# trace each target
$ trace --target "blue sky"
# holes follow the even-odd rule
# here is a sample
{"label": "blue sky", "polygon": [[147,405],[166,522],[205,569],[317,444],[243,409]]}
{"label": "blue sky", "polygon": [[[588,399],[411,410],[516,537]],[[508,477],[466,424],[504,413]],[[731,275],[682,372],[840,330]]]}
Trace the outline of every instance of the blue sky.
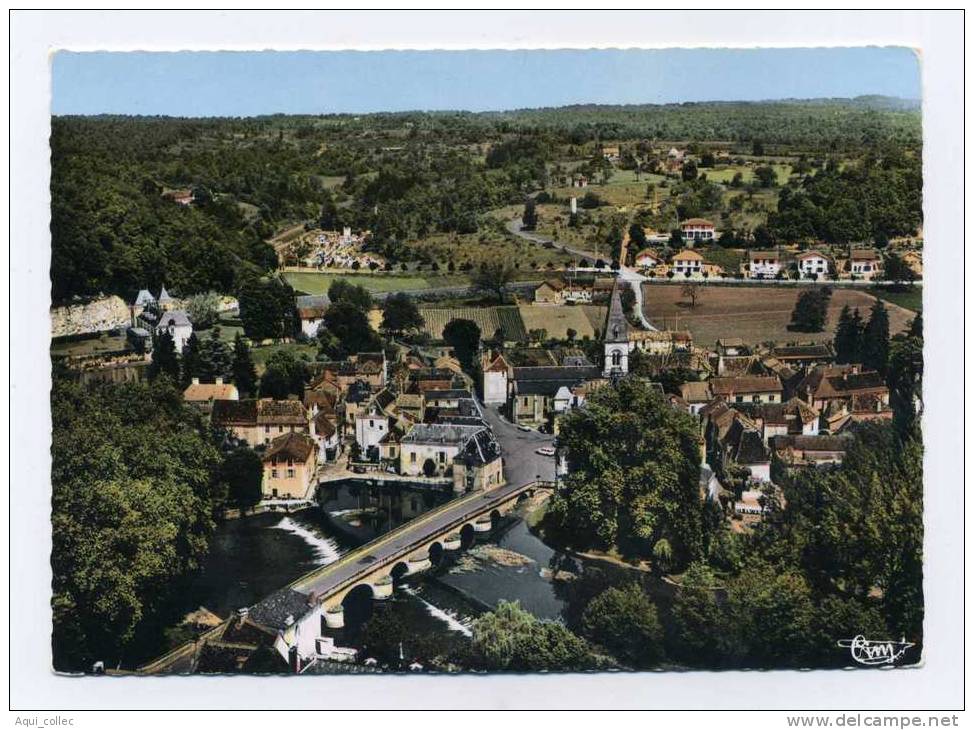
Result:
{"label": "blue sky", "polygon": [[904,48],[811,49],[673,49],[645,50],[286,52],[90,52],[59,52],[53,62],[53,114],[93,114],[106,113],[187,116],[245,116],[276,113],[321,113],[459,109],[477,111],[565,105],[577,103],[664,103],[690,101],[841,97],[875,94],[920,99],[920,64],[912,51]]}

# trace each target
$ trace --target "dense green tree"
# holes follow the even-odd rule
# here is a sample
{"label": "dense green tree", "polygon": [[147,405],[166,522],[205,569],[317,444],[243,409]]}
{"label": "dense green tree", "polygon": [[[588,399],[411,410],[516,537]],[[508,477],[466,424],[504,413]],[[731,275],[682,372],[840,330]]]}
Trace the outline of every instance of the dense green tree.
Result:
{"label": "dense green tree", "polygon": [[759,166],[754,169],[754,176],[760,187],[765,188],[774,187],[777,183],[777,174],[773,167],[767,166]]}
{"label": "dense green tree", "polygon": [[295,307],[294,290],[287,284],[276,277],[267,277],[262,279],[256,278],[248,280],[242,287],[239,293],[240,315],[245,334],[253,341],[260,341],[266,339],[276,339],[294,336],[298,329],[298,321]]}
{"label": "dense green tree", "polygon": [[233,381],[240,393],[250,395],[256,393],[257,376],[249,345],[241,334],[237,333],[234,340],[232,370]]}
{"label": "dense green tree", "polygon": [[225,455],[219,474],[221,480],[226,484],[228,504],[242,510],[250,509],[262,499],[263,464],[259,456],[251,449],[247,447],[240,447]]}
{"label": "dense green tree", "polygon": [[692,666],[719,667],[723,658],[722,633],[724,625],[723,615],[716,598],[715,591],[718,583],[711,569],[704,563],[694,562],[687,569],[674,596],[671,612],[673,627],[670,637],[670,652],[679,660]]}
{"label": "dense green tree", "polygon": [[863,365],[867,368],[873,369],[885,374],[889,357],[890,345],[889,320],[888,313],[882,300],[876,299],[870,311],[870,317],[863,330],[861,353]]}
{"label": "dense green tree", "polygon": [[561,490],[552,498],[545,518],[554,533],[580,547],[620,548],[625,552],[649,555],[652,547],[663,537],[671,544],[674,564],[679,567],[700,556],[703,550],[703,510],[699,492],[699,458],[696,427],[691,418],[670,408],[659,394],[637,379],[627,379],[599,389],[588,398],[586,408],[573,411],[564,418],[559,439],[567,454],[569,473]]}
{"label": "dense green tree", "polygon": [[498,301],[503,301],[506,288],[514,280],[514,271],[508,263],[501,261],[489,261],[472,275],[472,279],[475,286],[485,292],[493,294],[497,297]]}
{"label": "dense green tree", "polygon": [[698,174],[698,170],[696,162],[692,160],[688,160],[683,163],[681,171],[681,176],[684,181],[692,181],[696,179]]}
{"label": "dense green tree", "polygon": [[369,291],[360,285],[350,283],[347,279],[339,278],[334,281],[330,286],[328,292],[329,299],[333,303],[338,303],[342,302],[351,304],[366,313],[373,307],[374,301]]}
{"label": "dense green tree", "polygon": [[632,223],[629,228],[630,250],[634,255],[647,246],[648,241],[643,227],[637,223]]}
{"label": "dense green tree", "polygon": [[220,295],[212,291],[191,296],[186,302],[186,310],[195,330],[203,330],[212,327],[219,320]]}
{"label": "dense green tree", "polygon": [[887,380],[890,390],[890,402],[894,415],[894,419],[898,432],[905,437],[915,429],[919,406],[922,402],[923,352],[923,337],[908,333],[895,336],[891,341],[887,372]]}
{"label": "dense green tree", "polygon": [[196,367],[195,372],[190,373],[192,377],[198,377],[204,382],[213,382],[217,378],[223,378],[226,383],[230,381],[233,375],[233,354],[228,343],[221,339],[219,327],[214,327],[208,336],[199,343]]}
{"label": "dense green tree", "polygon": [[165,608],[179,577],[197,568],[205,555],[214,509],[219,506],[216,474],[220,460],[200,416],[183,405],[180,393],[166,377],[149,384],[102,384],[87,386],[56,379],[52,393],[53,438],[52,489],[54,667],[63,671],[88,670],[95,660],[116,667],[149,618]]}
{"label": "dense green tree", "polygon": [[884,278],[887,280],[907,284],[912,284],[918,278],[916,272],[909,266],[904,261],[900,256],[894,253],[887,253],[885,257],[884,268]]}
{"label": "dense green tree", "polygon": [[154,335],[152,357],[148,370],[149,379],[154,379],[161,374],[168,376],[174,384],[180,380],[180,363],[172,336],[168,332],[164,332],[160,335]]}
{"label": "dense green tree", "polygon": [[536,203],[534,199],[529,197],[525,201],[524,209],[522,215],[522,228],[526,230],[533,230],[537,227],[538,217],[536,207]]}
{"label": "dense green tree", "polygon": [[183,388],[187,387],[191,382],[193,377],[196,377],[201,368],[201,352],[202,346],[199,338],[196,332],[192,332],[183,344],[183,348],[181,354],[181,378],[180,383]]}
{"label": "dense green tree", "polygon": [[550,670],[567,671],[587,669],[595,666],[595,660],[586,642],[557,621],[540,620],[521,608],[518,602],[501,601],[493,611],[484,614],[476,620],[473,626],[472,649],[474,660],[480,668],[489,670],[532,671]]}
{"label": "dense green tree", "polygon": [[383,312],[382,329],[386,332],[398,336],[421,329],[424,325],[424,320],[415,302],[409,295],[400,292],[388,296],[383,303]]}
{"label": "dense green tree", "polygon": [[663,634],[655,606],[638,583],[630,583],[622,587],[610,588],[589,603],[583,614],[582,623],[586,637],[605,648],[628,665],[639,668],[647,668],[657,665],[663,657]]}
{"label": "dense green tree", "polygon": [[317,336],[322,353],[331,358],[342,359],[359,352],[375,352],[382,348],[381,340],[369,324],[366,313],[355,305],[348,302],[339,302],[330,306],[324,315]]}
{"label": "dense green tree", "polygon": [[847,304],[841,311],[833,343],[836,356],[836,362],[841,364],[850,363],[858,363],[861,359],[863,328],[858,308],[853,312]]}
{"label": "dense green tree", "polygon": [[475,322],[465,319],[451,319],[443,329],[443,339],[453,350],[463,369],[469,371],[474,368],[477,356],[480,350],[481,331]]}
{"label": "dense green tree", "polygon": [[826,286],[816,286],[800,292],[792,313],[791,328],[801,332],[820,332],[824,330],[827,321],[828,307],[831,297],[831,288]]}
{"label": "dense green tree", "polygon": [[260,396],[282,400],[287,399],[289,395],[295,395],[301,398],[304,394],[304,387],[308,378],[308,367],[306,362],[298,358],[290,350],[278,350],[269,357],[265,365],[265,369],[260,381]]}

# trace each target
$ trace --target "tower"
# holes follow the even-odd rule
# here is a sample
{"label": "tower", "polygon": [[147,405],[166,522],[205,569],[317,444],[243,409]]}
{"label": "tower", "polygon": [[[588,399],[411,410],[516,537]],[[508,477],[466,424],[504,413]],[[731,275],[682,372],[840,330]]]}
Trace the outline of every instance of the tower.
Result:
{"label": "tower", "polygon": [[613,285],[604,334],[604,356],[603,375],[607,377],[612,376],[619,376],[628,373],[628,355],[629,351],[628,324],[622,306],[618,278]]}

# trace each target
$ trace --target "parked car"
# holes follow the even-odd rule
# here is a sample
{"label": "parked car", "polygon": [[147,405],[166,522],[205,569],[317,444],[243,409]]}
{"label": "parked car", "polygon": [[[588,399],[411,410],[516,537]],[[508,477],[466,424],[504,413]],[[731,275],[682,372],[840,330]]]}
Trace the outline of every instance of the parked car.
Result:
{"label": "parked car", "polygon": [[536,453],[540,455],[552,457],[555,455],[556,451],[553,447],[545,446],[546,447],[541,447],[536,450]]}
{"label": "parked car", "polygon": [[524,425],[518,425],[517,427],[520,431],[527,432],[529,432],[533,430],[529,427]]}

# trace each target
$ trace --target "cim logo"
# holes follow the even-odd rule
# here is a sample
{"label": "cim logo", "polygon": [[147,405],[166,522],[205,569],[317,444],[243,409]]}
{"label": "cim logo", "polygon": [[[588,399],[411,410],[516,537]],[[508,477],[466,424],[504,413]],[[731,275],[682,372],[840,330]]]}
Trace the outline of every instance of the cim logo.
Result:
{"label": "cim logo", "polygon": [[851,656],[857,663],[868,666],[892,665],[903,656],[908,649],[912,647],[915,643],[907,642],[904,638],[899,641],[889,640],[867,640],[863,635],[858,635],[850,640],[841,640],[837,642],[838,646],[850,649]]}

